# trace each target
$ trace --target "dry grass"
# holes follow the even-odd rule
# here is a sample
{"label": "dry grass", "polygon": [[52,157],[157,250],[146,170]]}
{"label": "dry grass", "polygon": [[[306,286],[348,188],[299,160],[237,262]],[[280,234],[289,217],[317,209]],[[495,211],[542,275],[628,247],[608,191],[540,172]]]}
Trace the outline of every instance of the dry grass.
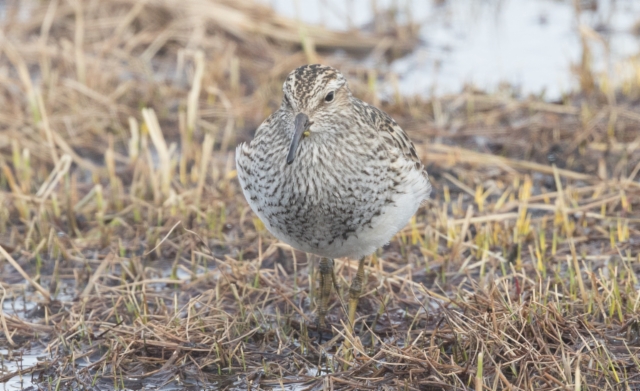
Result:
{"label": "dry grass", "polygon": [[[640,184],[639,82],[631,80],[619,92],[599,90],[572,95],[562,104],[513,99],[509,94],[484,95],[473,91],[432,101],[398,97],[395,102],[380,102],[415,139],[434,182],[434,197],[395,239],[370,260],[355,335],[346,334],[345,315],[335,295],[329,317],[334,338],[318,346],[314,322],[314,260],[273,240],[246,205],[235,179],[234,150],[278,104],[281,79],[298,64],[319,60],[344,69],[357,96],[375,102],[375,80],[386,76],[315,50],[343,46],[346,50],[387,52],[390,47],[406,50],[413,44],[415,28],[388,21],[378,34],[351,34],[346,42],[340,35],[278,18],[250,1],[61,1],[9,3],[0,41],[0,256],[3,311],[0,317],[2,361],[12,361],[26,348],[42,352],[37,366],[0,373],[1,381],[32,376],[38,389],[139,389],[143,384],[188,389],[343,389],[640,390]],[[346,260],[336,260],[343,297],[355,267]],[[343,350],[347,339],[354,355]]]}

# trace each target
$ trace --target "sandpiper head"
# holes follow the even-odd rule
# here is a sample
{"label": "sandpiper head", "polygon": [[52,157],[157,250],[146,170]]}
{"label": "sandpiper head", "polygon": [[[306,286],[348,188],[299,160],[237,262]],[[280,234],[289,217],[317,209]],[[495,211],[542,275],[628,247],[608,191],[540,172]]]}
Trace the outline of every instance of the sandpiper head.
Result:
{"label": "sandpiper head", "polygon": [[331,130],[330,122],[343,110],[349,105],[351,93],[345,78],[338,70],[329,66],[317,64],[300,66],[289,74],[283,86],[284,95],[281,109],[291,111],[295,117],[291,132],[291,142],[286,162],[290,164],[295,160],[296,151],[304,132],[324,131]]}

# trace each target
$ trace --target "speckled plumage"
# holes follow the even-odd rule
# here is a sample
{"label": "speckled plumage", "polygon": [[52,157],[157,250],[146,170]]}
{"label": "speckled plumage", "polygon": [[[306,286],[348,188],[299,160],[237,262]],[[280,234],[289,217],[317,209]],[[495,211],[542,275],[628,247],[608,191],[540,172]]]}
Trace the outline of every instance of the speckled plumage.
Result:
{"label": "speckled plumage", "polygon": [[[305,65],[291,72],[283,86],[284,97],[280,108],[262,123],[251,142],[237,146],[236,159],[238,178],[248,203],[274,236],[302,251],[330,258],[346,257],[359,258],[370,254],[390,240],[409,220],[423,201],[428,198],[431,188],[427,173],[406,133],[385,113],[353,96],[343,75],[334,68],[320,65]],[[298,113],[305,113],[310,124],[308,137],[301,139],[291,164],[287,164],[287,157],[294,133],[294,119]],[[332,100],[327,102],[332,93]]]}

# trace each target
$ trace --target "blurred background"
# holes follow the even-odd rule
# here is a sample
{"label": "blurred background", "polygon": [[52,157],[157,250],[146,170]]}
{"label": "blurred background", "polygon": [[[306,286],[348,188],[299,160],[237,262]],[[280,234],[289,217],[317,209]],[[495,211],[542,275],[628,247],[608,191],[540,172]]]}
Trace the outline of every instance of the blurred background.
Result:
{"label": "blurred background", "polygon": [[380,62],[373,58],[365,59],[365,64],[382,68],[399,76],[399,87],[402,94],[427,96],[458,93],[466,86],[473,86],[486,92],[508,86],[522,95],[534,94],[553,101],[579,88],[579,69],[587,66],[600,77],[605,77],[618,84],[629,78],[637,77],[640,46],[640,3],[632,0],[605,1],[589,0],[508,0],[408,1],[360,0],[344,1],[316,0],[306,1],[284,0],[266,1],[279,13],[303,22],[323,25],[332,29],[346,31],[357,28],[367,31],[381,31],[381,19],[385,13],[396,12],[394,22],[415,24],[417,44],[411,52],[391,62]]}
{"label": "blurred background", "polygon": [[[129,126],[127,117],[135,113],[134,107],[163,107],[160,121],[178,122],[182,90],[196,86],[203,103],[191,108],[188,127],[201,136],[203,129],[224,128],[214,144],[224,150],[237,141],[250,139],[252,132],[272,109],[277,107],[281,81],[290,70],[302,64],[320,61],[341,68],[351,79],[352,86],[362,99],[400,109],[408,101],[425,103],[422,125],[428,117],[437,126],[445,125],[451,113],[441,110],[440,99],[472,92],[519,99],[535,99],[543,102],[566,103],[572,97],[604,98],[613,104],[617,90],[631,97],[640,82],[640,3],[632,0],[469,0],[447,1],[355,0],[343,1],[321,0],[162,1],[158,2],[125,0],[106,2],[74,0],[45,2],[4,0],[0,4],[4,52],[2,74],[30,97],[36,92],[44,96],[43,104],[51,104],[55,121],[57,93],[65,91],[89,98],[87,106],[100,102],[110,109],[93,116],[89,107],[78,117],[65,117],[69,135],[80,132],[85,140],[104,137],[104,126],[117,132]],[[82,130],[70,125],[79,120],[79,128],[86,128],[82,115],[90,116],[90,122],[101,122],[100,129]],[[174,126],[164,134],[178,142],[179,130]],[[420,119],[413,112],[404,125],[411,126]],[[89,143],[80,155],[89,153],[100,144]],[[202,71],[196,74],[199,54],[205,60]],[[113,138],[114,146],[126,147],[126,141]],[[7,103],[8,113],[15,107],[16,100]],[[98,148],[92,152],[101,157],[103,153]],[[66,106],[76,112],[81,107]],[[233,117],[233,124],[222,123]]]}

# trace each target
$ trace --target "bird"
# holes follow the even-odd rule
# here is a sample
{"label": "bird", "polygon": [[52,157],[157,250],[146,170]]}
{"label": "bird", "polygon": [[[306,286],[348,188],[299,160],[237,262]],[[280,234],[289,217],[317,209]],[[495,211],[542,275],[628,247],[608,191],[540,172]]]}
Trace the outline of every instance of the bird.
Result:
{"label": "bird", "polygon": [[358,268],[349,288],[348,321],[353,328],[358,302],[363,289],[365,259],[392,239],[408,222],[430,195],[432,187],[425,167],[419,158],[414,145],[400,126],[387,113],[353,96],[344,74],[333,67],[319,64],[299,66],[287,76],[283,84],[283,96],[279,109],[272,113],[257,129],[252,141],[240,143],[236,149],[236,167],[238,180],[249,206],[276,238],[298,250],[319,256],[320,292],[316,321],[319,327],[326,327],[326,317],[332,286],[337,289],[334,267],[334,258],[359,259]]}

